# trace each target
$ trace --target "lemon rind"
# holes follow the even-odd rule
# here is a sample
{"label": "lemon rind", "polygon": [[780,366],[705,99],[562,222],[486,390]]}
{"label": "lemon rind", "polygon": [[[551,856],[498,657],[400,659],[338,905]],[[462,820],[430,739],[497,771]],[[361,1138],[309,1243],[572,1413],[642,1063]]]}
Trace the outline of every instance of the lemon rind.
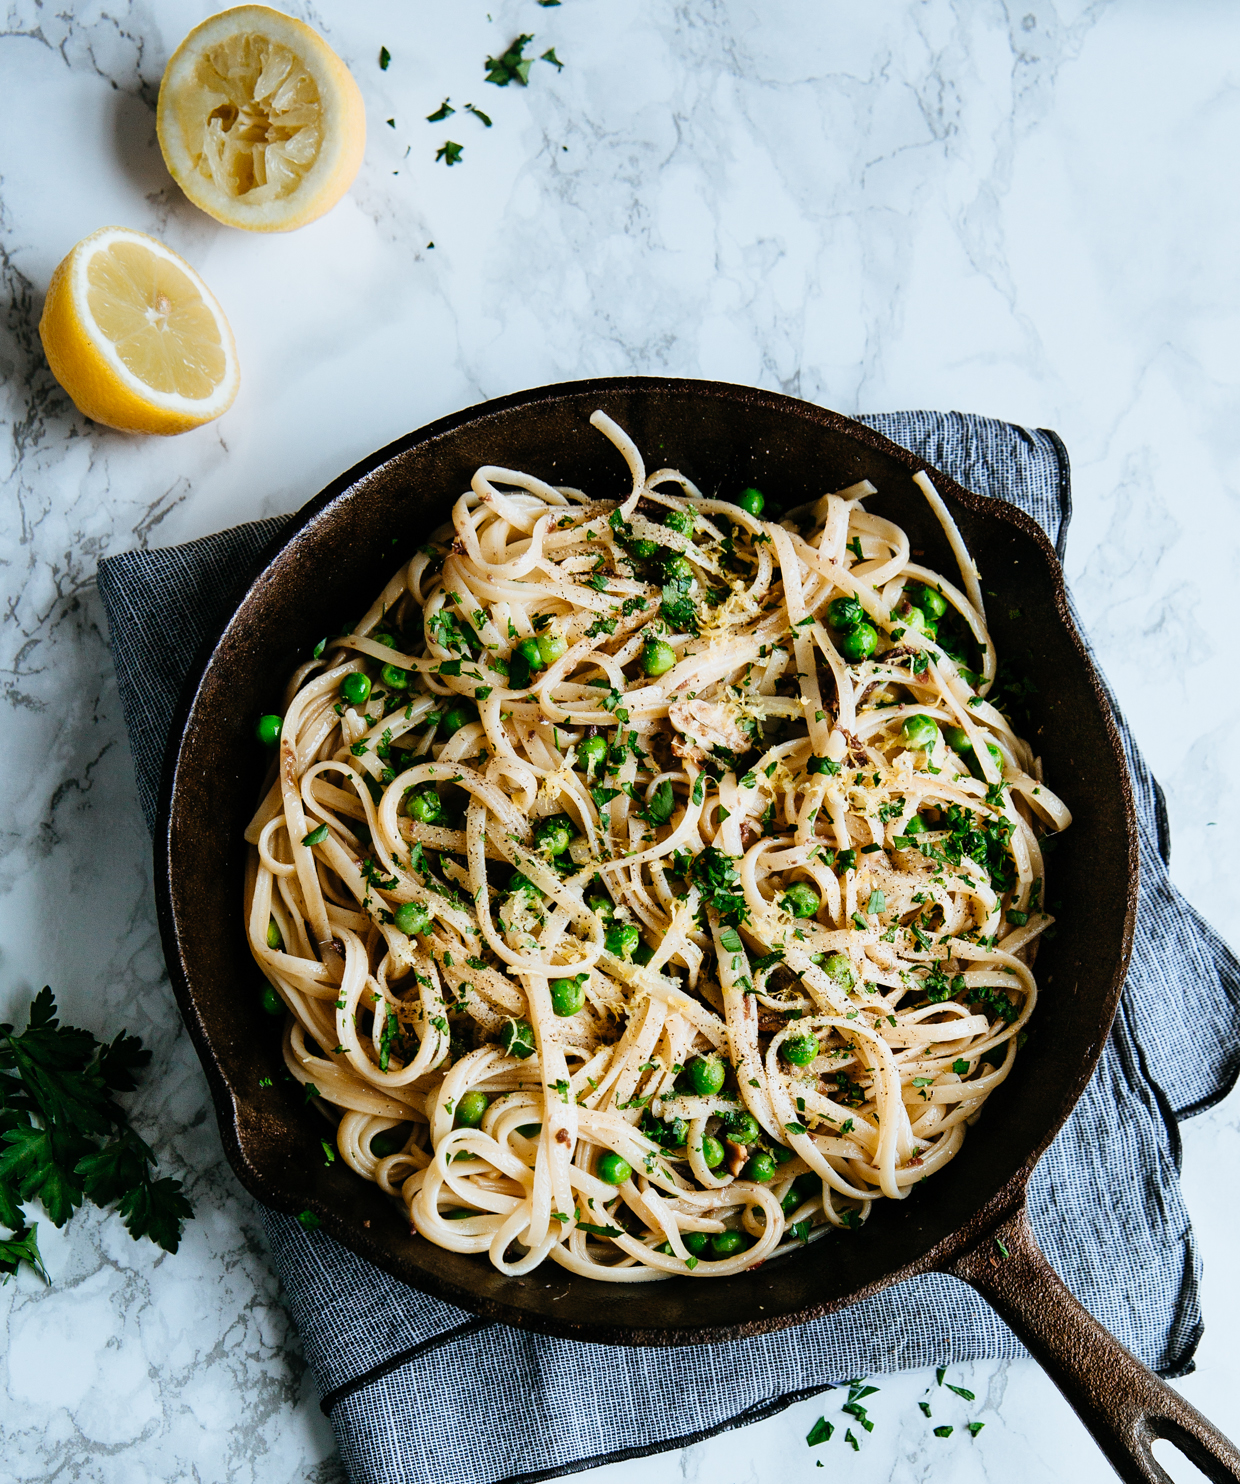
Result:
{"label": "lemon rind", "polygon": [[[191,30],[169,60],[161,83],[157,109],[157,135],[169,173],[193,204],[223,224],[244,230],[275,232],[294,230],[324,215],[344,196],[358,173],[365,149],[365,107],[359,87],[348,68],[318,32],[298,19],[262,5],[244,5],[218,13]],[[243,28],[270,36],[293,49],[317,85],[323,109],[323,128],[319,156],[290,197],[251,206],[224,194],[194,168],[192,154],[171,101],[179,85],[189,80],[199,52]],[[291,210],[300,199],[307,204]]]}
{"label": "lemon rind", "polygon": [[[157,239],[133,229],[111,226],[100,229],[78,243],[52,273],[38,329],[52,372],[82,414],[93,421],[123,432],[168,435],[190,431],[218,418],[231,407],[240,383],[239,366],[233,334],[217,300],[191,265]],[[193,281],[219,330],[226,370],[210,398],[197,399],[157,391],[131,373],[90,314],[87,292],[86,267],[98,251],[117,240],[137,242],[172,263]]]}
{"label": "lemon rind", "polygon": [[[239,368],[231,329],[217,300],[195,269],[178,254],[153,237],[132,229],[106,227],[92,234],[73,250],[69,286],[77,316],[90,332],[90,341],[115,376],[131,394],[147,404],[164,411],[192,416],[201,421],[211,420],[232,404],[239,385]],[[135,241],[183,271],[196,286],[216,325],[225,358],[225,373],[210,397],[197,399],[157,390],[134,375],[124,363],[114,345],[96,323],[89,307],[87,271],[91,259],[116,241]]]}

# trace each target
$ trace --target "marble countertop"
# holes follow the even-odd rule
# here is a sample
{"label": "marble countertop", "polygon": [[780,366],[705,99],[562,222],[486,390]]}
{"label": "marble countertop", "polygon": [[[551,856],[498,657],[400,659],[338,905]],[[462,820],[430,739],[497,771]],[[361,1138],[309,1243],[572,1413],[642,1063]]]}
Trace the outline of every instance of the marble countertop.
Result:
{"label": "marble countertop", "polygon": [[[864,7],[833,0],[490,0],[386,0],[289,6],[321,28],[353,70],[367,102],[370,143],[358,182],[334,212],[295,234],[265,238],[224,229],[189,205],[166,174],[155,140],[154,105],[164,61],[210,6],[189,0],[9,1],[0,35],[0,271],[4,283],[0,682],[6,789],[0,799],[0,1016],[10,1018],[48,981],[69,1017],[102,1031],[126,1024],[156,1049],[134,1117],[198,1206],[180,1253],[170,1259],[92,1210],[39,1233],[55,1286],[24,1273],[0,1291],[0,1473],[13,1479],[335,1481],[344,1477],[272,1273],[253,1205],[224,1163],[204,1081],[170,996],[155,926],[149,864],[94,572],[102,554],[190,539],[247,518],[293,510],[364,454],[428,420],[488,397],[563,378],[634,372],[710,377],[773,388],[848,412],[920,407],[968,410],[1058,430],[1073,456],[1076,506],[1066,564],[1089,633],[1169,802],[1175,881],[1235,945],[1240,938],[1240,875],[1216,865],[1240,826],[1235,750],[1240,700],[1222,684],[1240,549],[1235,451],[1238,209],[1225,172],[1240,152],[1240,12],[1222,0],[1172,7],[1145,0],[904,0]],[[192,261],[220,297],[237,335],[243,390],[222,421],[174,440],[130,438],[84,422],[51,380],[34,330],[50,271],[78,238],[113,221],[154,233]],[[814,1478],[818,1460],[847,1480],[1095,1480],[1113,1476],[1068,1407],[1032,1362],[977,1364],[950,1378],[976,1392],[983,1433],[934,1439],[915,1408],[933,1375],[882,1377],[860,1453],[804,1444],[814,1419],[838,1413],[839,1393],[696,1447],[591,1472],[598,1484]],[[1240,1100],[1235,1096],[1184,1126],[1184,1187],[1204,1259],[1205,1332],[1195,1373],[1175,1384],[1225,1430],[1240,1434],[1234,1173],[1240,1153]],[[536,61],[527,90],[485,85],[481,62],[525,30],[565,65]],[[423,121],[447,95],[487,110],[493,129],[461,110],[445,125]],[[465,146],[456,168],[433,160],[446,137]]]}

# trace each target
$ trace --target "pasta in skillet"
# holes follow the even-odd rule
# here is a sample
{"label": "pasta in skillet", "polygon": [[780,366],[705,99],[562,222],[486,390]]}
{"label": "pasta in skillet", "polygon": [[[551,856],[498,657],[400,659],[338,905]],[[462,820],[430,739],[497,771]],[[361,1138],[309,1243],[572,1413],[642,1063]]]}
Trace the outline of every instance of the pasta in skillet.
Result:
{"label": "pasta in skillet", "polygon": [[945,505],[924,473],[915,476],[959,564],[959,586],[916,562],[904,531],[865,508],[867,481],[766,521],[760,491],[714,500],[672,468],[647,474],[639,450],[601,411],[590,420],[627,460],[632,491],[619,503],[499,467],[480,468],[446,524],[396,573],[353,629],[324,642],[290,680],[282,716],[263,717],[259,734],[278,748],[265,796],[247,832],[246,925],[270,1010],[285,1014],[284,1063],[335,1127],[333,1153],[400,1202],[424,1238],[522,1275],[548,1258],[577,1273],[615,1282],[732,1274],[839,1227],[860,1227],[877,1199],[899,1200],[952,1159],[989,1094],[1008,1076],[1037,996],[1031,960],[1047,926],[1041,837],[1070,823],[1031,751],[993,701],[996,666],[977,572]]}

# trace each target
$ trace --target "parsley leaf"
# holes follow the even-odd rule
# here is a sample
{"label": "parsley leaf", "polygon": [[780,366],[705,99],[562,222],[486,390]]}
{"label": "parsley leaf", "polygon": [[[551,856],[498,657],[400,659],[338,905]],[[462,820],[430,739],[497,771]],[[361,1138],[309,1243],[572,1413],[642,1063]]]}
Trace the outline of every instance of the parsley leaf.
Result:
{"label": "parsley leaf", "polygon": [[704,898],[720,915],[734,926],[744,923],[749,915],[734,859],[713,846],[707,846],[693,859],[689,869],[691,879],[700,889]]}
{"label": "parsley leaf", "polygon": [[184,1222],[193,1214],[177,1180],[151,1178],[157,1156],[129,1126],[112,1093],[134,1090],[136,1073],[151,1060],[138,1039],[123,1032],[109,1044],[99,1043],[89,1031],[60,1025],[50,987],[32,1001],[26,1030],[16,1034],[12,1025],[0,1025],[0,1223],[16,1232],[13,1237],[0,1242],[0,1270],[9,1273],[23,1260],[46,1278],[32,1226],[28,1230],[19,1203],[38,1199],[55,1225],[62,1226],[86,1198],[102,1208],[117,1203],[123,1220],[135,1238],[146,1234],[170,1252],[176,1252]]}
{"label": "parsley leaf", "polygon": [[699,630],[696,608],[681,586],[673,583],[662,587],[660,614],[671,631],[696,635]]}
{"label": "parsley leaf", "polygon": [[16,1272],[19,1263],[24,1262],[29,1266],[47,1283],[51,1282],[37,1245],[37,1223],[33,1223],[28,1230],[23,1225],[10,1239],[0,1240],[0,1271],[6,1275],[5,1280]]}
{"label": "parsley leaf", "polygon": [[457,111],[451,106],[448,98],[445,98],[438,109],[430,115],[426,116],[426,122],[438,122],[443,120]]}
{"label": "parsley leaf", "polygon": [[498,86],[506,86],[515,80],[522,86],[528,86],[529,74],[533,59],[524,56],[524,48],[535,38],[528,34],[521,34],[499,58],[487,57],[484,65],[486,69],[485,80]]}
{"label": "parsley leaf", "polygon": [[641,812],[641,817],[656,825],[666,824],[673,813],[675,802],[671,781],[664,778],[656,788],[645,810]]}
{"label": "parsley leaf", "polygon": [[[460,162],[463,152],[463,146],[456,142],[448,140],[436,152],[435,161],[445,160],[446,165],[450,167]],[[457,661],[458,668],[455,673],[459,673],[459,661]]]}

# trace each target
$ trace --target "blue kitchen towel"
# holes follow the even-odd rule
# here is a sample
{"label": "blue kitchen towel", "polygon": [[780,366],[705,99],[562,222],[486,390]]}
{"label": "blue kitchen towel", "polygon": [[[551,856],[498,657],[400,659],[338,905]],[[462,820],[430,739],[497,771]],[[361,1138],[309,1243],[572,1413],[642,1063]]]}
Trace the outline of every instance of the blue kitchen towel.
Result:
{"label": "blue kitchen towel", "polygon": [[[677,1446],[769,1415],[843,1377],[1025,1353],[1008,1328],[970,1288],[940,1274],[916,1278],[827,1318],[766,1336],[685,1352],[588,1346],[482,1320],[408,1287],[279,1212],[264,1215],[276,1267],[353,1484],[517,1484]],[[1116,1022],[1093,1080],[1031,1180],[1028,1209],[1040,1244],[1073,1292],[1131,1351],[1166,1376],[1186,1374],[1201,1333],[1198,1256],[1180,1189],[1178,1120],[1222,1098],[1240,1070],[1240,965],[1169,881],[1169,833],[1161,794],[1118,711],[1140,823],[1141,891],[1133,958]],[[223,626],[260,553],[284,523],[268,519],[171,549],[125,553],[100,562],[99,575],[143,810],[152,829],[163,753],[182,684],[202,641]],[[1041,525],[1062,556],[1070,510],[1069,460],[1057,435],[956,413],[908,412],[861,419],[977,492],[1017,503]]]}

